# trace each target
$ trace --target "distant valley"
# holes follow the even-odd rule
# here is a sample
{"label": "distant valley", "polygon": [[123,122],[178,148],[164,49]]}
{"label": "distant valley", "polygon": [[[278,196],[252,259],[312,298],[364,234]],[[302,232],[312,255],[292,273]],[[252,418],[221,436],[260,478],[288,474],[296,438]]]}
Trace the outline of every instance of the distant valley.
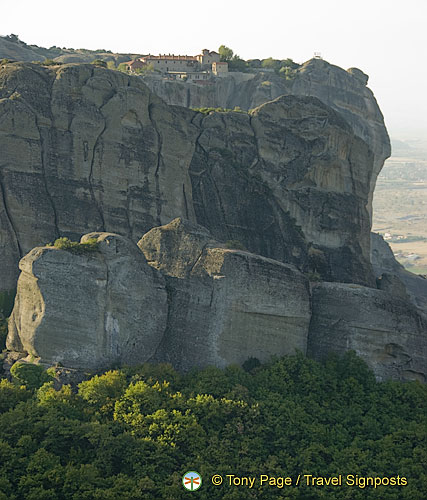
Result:
{"label": "distant valley", "polygon": [[390,245],[398,261],[412,272],[420,274],[427,274],[427,141],[413,139],[404,141],[392,140],[392,156],[387,160],[378,178],[373,201],[373,231],[381,233]]}

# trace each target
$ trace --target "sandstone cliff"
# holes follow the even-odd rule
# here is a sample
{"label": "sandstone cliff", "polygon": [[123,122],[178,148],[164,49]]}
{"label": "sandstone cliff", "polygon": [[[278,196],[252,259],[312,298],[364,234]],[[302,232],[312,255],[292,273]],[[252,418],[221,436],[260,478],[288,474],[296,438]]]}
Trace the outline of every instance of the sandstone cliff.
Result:
{"label": "sandstone cliff", "polygon": [[206,116],[187,109],[169,106],[149,91],[139,78],[87,65],[44,68],[36,65],[15,63],[0,68],[0,219],[1,290],[13,288],[16,281],[18,260],[32,248],[61,236],[77,239],[81,234],[95,230],[118,233],[137,241],[149,229],[181,216],[203,225],[219,240],[239,240],[248,250],[266,257],[294,264],[304,271],[317,273],[330,280],[375,284],[369,260],[369,217],[366,207],[372,183],[374,154],[335,111],[313,97],[285,96],[260,106],[250,113],[216,113]]}
{"label": "sandstone cliff", "polygon": [[[330,83],[354,89],[333,99],[333,107],[312,96],[285,95],[262,104],[249,112],[218,112],[205,115],[186,108],[168,105],[146,87],[141,79],[89,65],[44,66],[16,63],[0,68],[0,291],[13,289],[21,269],[8,339],[9,359],[30,355],[46,364],[60,362],[71,368],[96,369],[116,363],[139,363],[146,360],[169,361],[181,369],[210,364],[222,366],[254,356],[264,360],[272,354],[286,354],[299,350],[319,359],[331,351],[354,349],[370,364],[378,378],[423,379],[426,375],[426,321],[413,279],[402,274],[375,241],[371,249],[369,205],[377,169],[387,151],[382,120],[362,72],[329,72]],[[45,244],[63,235],[76,240],[86,232],[98,239],[98,253],[74,255]],[[327,94],[328,82],[322,80],[321,60],[304,68],[310,85],[304,86],[302,69],[299,93]],[[187,355],[187,343],[198,345],[204,354],[200,359]],[[320,282],[310,294],[307,278]]]}
{"label": "sandstone cliff", "polygon": [[[391,154],[390,142],[382,114],[372,92],[367,86],[368,76],[356,68],[345,70],[320,59],[311,59],[299,68],[293,80],[287,80],[282,76],[269,72],[255,74],[231,73],[225,78],[218,78],[209,85],[201,85],[162,80],[155,77],[145,77],[144,80],[153,91],[168,103],[194,108],[203,107],[216,107],[233,108],[237,106],[246,111],[283,95],[315,96],[338,112],[351,126],[354,132],[366,142],[374,154],[374,167],[371,179],[371,194],[374,190],[376,179],[385,161]],[[367,208],[371,211],[372,197],[370,196]]]}
{"label": "sandstone cliff", "polygon": [[10,351],[28,356],[29,360],[38,359],[49,365],[57,363],[70,368],[83,370],[109,367],[115,363],[139,364],[151,358],[156,351],[166,326],[167,308],[167,297],[162,276],[147,264],[142,254],[133,243],[125,238],[109,233],[90,233],[81,240],[97,237],[99,251],[87,253],[83,249],[80,255],[52,247],[36,247],[20,261],[21,274],[18,283],[18,290],[14,308],[9,324],[7,347]]}
{"label": "sandstone cliff", "polygon": [[203,228],[178,219],[169,225],[151,230],[139,242],[140,250],[131,240],[109,233],[90,233],[81,240],[97,237],[98,251],[79,255],[52,247],[37,247],[21,260],[17,296],[9,327],[7,347],[14,358],[26,356],[28,360],[37,360],[48,365],[59,363],[66,367],[83,370],[106,368],[116,363],[137,364],[147,361],[168,361],[180,369],[209,365],[224,366],[231,363],[242,363],[255,353],[259,359],[266,360],[273,356],[306,351],[310,308],[308,279],[291,266],[242,251],[224,248]]}
{"label": "sandstone cliff", "polygon": [[354,350],[373,370],[378,380],[392,379],[401,380],[418,380],[424,383],[427,379],[427,317],[401,296],[390,290],[377,290],[352,284],[322,283],[313,287],[312,304],[312,317],[310,326],[307,355],[316,359],[325,358],[330,352],[343,353],[348,350]]}
{"label": "sandstone cliff", "polygon": [[151,229],[136,245],[126,238],[108,233],[92,233],[82,237],[82,242],[95,237],[98,242],[98,252],[76,254],[50,247],[34,248],[20,263],[21,273],[7,341],[10,362],[22,358],[50,365],[59,363],[67,368],[86,370],[104,369],[114,364],[137,364],[144,361],[168,362],[180,370],[213,365],[222,367],[234,363],[242,363],[252,356],[266,362],[272,355],[287,355],[298,351],[320,360],[332,352],[343,353],[349,349],[355,350],[370,366],[378,379],[416,380],[425,381],[427,372],[427,318],[408,301],[404,287],[399,288],[392,275],[383,275],[380,289],[341,283],[316,283],[311,294],[307,277],[291,265],[232,248],[215,240],[205,228],[181,219],[176,219],[167,225]]}

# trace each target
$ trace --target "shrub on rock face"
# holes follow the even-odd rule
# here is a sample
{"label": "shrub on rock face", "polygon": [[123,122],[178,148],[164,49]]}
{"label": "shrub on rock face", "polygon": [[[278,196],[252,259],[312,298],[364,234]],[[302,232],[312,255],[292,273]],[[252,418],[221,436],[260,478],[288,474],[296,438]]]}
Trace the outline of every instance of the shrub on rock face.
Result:
{"label": "shrub on rock face", "polygon": [[107,68],[107,64],[106,61],[99,59],[94,59],[96,60],[92,61],[92,64],[97,66],[100,67]]}
{"label": "shrub on rock face", "polygon": [[52,66],[60,64],[52,59],[45,59],[41,64],[44,66]]}

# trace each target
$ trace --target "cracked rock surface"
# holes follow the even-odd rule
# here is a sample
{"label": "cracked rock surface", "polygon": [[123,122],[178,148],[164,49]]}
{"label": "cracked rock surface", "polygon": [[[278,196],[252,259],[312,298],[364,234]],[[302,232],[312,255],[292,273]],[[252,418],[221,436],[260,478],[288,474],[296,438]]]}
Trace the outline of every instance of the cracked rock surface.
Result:
{"label": "cracked rock surface", "polygon": [[10,322],[7,343],[10,360],[22,357],[49,365],[59,363],[67,368],[96,370],[116,364],[136,365],[146,361],[169,362],[181,370],[210,365],[223,366],[234,363],[242,363],[252,355],[265,362],[273,355],[295,354],[296,349],[305,353],[310,316],[309,286],[307,278],[294,267],[244,251],[230,249],[218,242],[203,228],[188,221],[177,219],[167,225],[152,229],[139,242],[139,248],[129,239],[109,233],[90,233],[81,239],[97,238],[99,251],[78,255],[51,247],[37,247],[21,260],[17,296]]}
{"label": "cracked rock surface", "polygon": [[88,65],[65,65],[55,68],[15,62],[0,68],[0,272],[0,290],[14,289],[18,273],[18,260],[32,248],[65,236],[77,241],[82,234],[92,231],[115,232],[136,241],[150,229],[180,216],[204,226],[220,241],[238,240],[251,252],[297,266],[301,271],[319,273],[323,279],[374,285],[375,281],[369,260],[369,214],[367,208],[371,191],[375,154],[335,110],[313,97],[284,96],[261,105],[250,113],[216,113],[206,116],[188,109],[168,105],[150,91],[139,78]]}
{"label": "cracked rock surface", "polygon": [[313,287],[312,302],[312,316],[308,341],[308,356],[318,359],[324,358],[331,352],[342,354],[346,351],[353,350],[366,361],[378,380],[390,379],[427,381],[427,317],[407,300],[386,291],[351,284],[329,283],[321,283]]}
{"label": "cracked rock surface", "polygon": [[163,276],[146,263],[144,256],[133,242],[121,236],[110,233],[91,233],[82,237],[82,242],[95,237],[98,242],[98,251],[78,255],[52,247],[36,247],[20,261],[20,274],[14,308],[9,323],[7,346],[8,350],[49,365],[59,363],[63,366],[79,370],[107,368],[116,363],[140,364],[150,359],[156,351],[166,326],[167,310],[167,299]]}

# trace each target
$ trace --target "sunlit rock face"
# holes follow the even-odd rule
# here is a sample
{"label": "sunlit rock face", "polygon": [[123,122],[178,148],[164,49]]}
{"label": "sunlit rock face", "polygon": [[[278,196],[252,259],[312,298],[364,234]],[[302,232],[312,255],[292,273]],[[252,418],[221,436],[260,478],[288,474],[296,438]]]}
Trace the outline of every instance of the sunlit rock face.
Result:
{"label": "sunlit rock face", "polygon": [[[253,356],[265,361],[273,354],[289,354],[299,350],[319,359],[330,353],[354,349],[370,364],[379,379],[424,380],[426,320],[422,312],[424,287],[397,267],[375,236],[371,247],[369,207],[378,170],[388,152],[388,138],[376,103],[366,84],[366,75],[355,68],[347,72],[317,60],[305,64],[291,82],[272,74],[270,85],[262,85],[261,75],[240,80],[249,113],[234,112],[203,114],[186,108],[168,105],[146,87],[141,79],[89,65],[64,65],[56,68],[17,63],[0,67],[0,290],[18,289],[6,344],[12,359],[24,357],[81,370],[152,361],[168,361],[184,371],[194,366],[238,364]],[[75,254],[45,244],[63,235],[77,241],[83,233],[98,240],[97,252]],[[198,358],[188,354],[188,344],[200,347]]]}
{"label": "sunlit rock face", "polygon": [[109,233],[90,233],[82,238],[83,243],[94,237],[98,243],[98,251],[76,253],[51,247],[36,247],[21,260],[16,300],[9,326],[7,345],[11,359],[24,358],[28,361],[38,361],[46,365],[58,364],[76,370],[96,370],[122,364],[135,365],[146,361],[169,362],[181,370],[212,365],[221,366],[243,362],[251,356],[266,361],[273,355],[283,355],[306,351],[310,309],[308,279],[292,266],[243,251],[229,249],[214,240],[206,230],[187,221],[177,219],[168,225],[151,230],[139,242],[140,250],[131,240]]}
{"label": "sunlit rock face", "polygon": [[367,362],[379,380],[426,380],[427,319],[420,309],[411,303],[405,287],[395,274],[383,273],[375,288],[346,283],[312,282],[294,266],[245,251],[239,241],[218,242],[206,228],[178,217],[169,223],[149,230],[136,245],[130,239],[110,233],[90,233],[82,238],[82,243],[96,240],[97,248],[89,252],[83,244],[77,253],[52,247],[36,247],[19,262],[21,271],[7,341],[9,363],[20,358],[48,365],[57,364],[75,370],[98,370],[121,364],[134,365],[147,361],[171,363],[177,369],[186,371],[194,367],[219,366],[244,363],[249,357],[267,361],[273,356],[289,355],[298,351],[316,359],[324,359],[332,352],[340,354],[352,349]]}

